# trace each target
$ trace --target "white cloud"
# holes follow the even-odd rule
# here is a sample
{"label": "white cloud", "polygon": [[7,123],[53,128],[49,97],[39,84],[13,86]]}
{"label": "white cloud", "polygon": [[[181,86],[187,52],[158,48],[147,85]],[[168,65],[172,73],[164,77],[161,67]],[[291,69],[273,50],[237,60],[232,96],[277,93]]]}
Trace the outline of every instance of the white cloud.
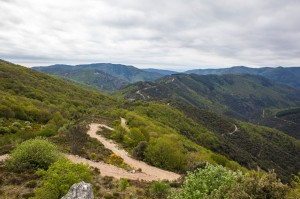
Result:
{"label": "white cloud", "polygon": [[300,12],[300,2],[296,0],[283,1],[279,0],[254,0],[250,1],[234,0],[222,0],[218,1],[202,0],[175,0],[171,1],[163,0],[63,0],[0,0],[0,58],[27,65],[46,65],[54,63],[64,63],[73,64],[97,62],[107,62],[129,64],[144,67],[154,67],[184,69],[200,67],[224,67],[234,65],[266,66],[289,65],[300,65]]}

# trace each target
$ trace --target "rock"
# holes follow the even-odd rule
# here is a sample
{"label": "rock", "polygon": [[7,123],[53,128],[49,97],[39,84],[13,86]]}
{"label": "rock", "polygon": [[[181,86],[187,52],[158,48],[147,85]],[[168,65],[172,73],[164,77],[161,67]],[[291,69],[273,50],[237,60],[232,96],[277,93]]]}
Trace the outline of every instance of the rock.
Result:
{"label": "rock", "polygon": [[68,193],[63,197],[60,199],[94,199],[93,191],[92,186],[91,184],[83,182],[79,182],[81,183],[73,184],[71,187]]}

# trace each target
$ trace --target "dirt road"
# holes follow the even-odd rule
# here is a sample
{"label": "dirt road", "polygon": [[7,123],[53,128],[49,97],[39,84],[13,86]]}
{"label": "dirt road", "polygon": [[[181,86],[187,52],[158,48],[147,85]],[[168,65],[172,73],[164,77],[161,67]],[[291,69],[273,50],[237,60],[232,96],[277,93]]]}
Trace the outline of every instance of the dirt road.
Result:
{"label": "dirt road", "polygon": [[132,167],[137,168],[135,169],[141,168],[143,173],[144,173],[148,176],[147,177],[142,179],[145,180],[150,181],[154,179],[160,180],[164,179],[172,181],[177,179],[181,176],[175,173],[163,170],[149,165],[141,161],[136,160],[130,157],[126,151],[118,148],[118,146],[114,143],[106,139],[102,136],[95,133],[99,130],[99,127],[101,127],[101,124],[92,123],[91,125],[90,123],[90,128],[87,133],[90,137],[95,138],[102,143],[105,147],[109,149],[114,153],[123,158],[124,162],[128,164]]}
{"label": "dirt road", "polygon": [[[126,178],[134,180],[143,180],[147,181],[162,180],[167,180],[172,181],[180,178],[180,175],[151,166],[141,161],[136,160],[130,157],[126,151],[118,148],[118,146],[100,135],[97,135],[96,132],[102,128],[106,128],[113,131],[114,129],[108,126],[102,124],[98,124],[92,123],[89,130],[88,130],[87,134],[93,138],[95,138],[102,143],[105,147],[109,149],[114,153],[118,155],[123,158],[124,162],[128,164],[132,167],[137,169],[140,168],[142,169],[142,172],[138,172],[132,173],[125,170],[121,168],[108,164],[101,162],[95,162],[75,155],[65,154],[68,159],[75,163],[84,163],[88,165],[99,169],[101,173],[100,175],[105,176],[111,176],[118,179],[122,178]],[[0,162],[8,158],[8,154],[0,156]]]}

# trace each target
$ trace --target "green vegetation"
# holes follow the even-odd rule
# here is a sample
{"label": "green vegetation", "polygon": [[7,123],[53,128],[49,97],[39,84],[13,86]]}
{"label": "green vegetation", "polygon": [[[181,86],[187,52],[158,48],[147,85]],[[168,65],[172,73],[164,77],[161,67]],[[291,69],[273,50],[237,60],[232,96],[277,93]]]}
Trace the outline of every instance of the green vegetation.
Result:
{"label": "green vegetation", "polygon": [[5,164],[9,169],[17,171],[31,170],[35,170],[39,168],[43,169],[47,169],[50,165],[58,160],[60,156],[59,152],[56,147],[56,146],[50,143],[45,139],[39,138],[34,139],[28,140],[22,143],[14,150],[12,152],[9,159],[7,160],[6,160]]}
{"label": "green vegetation", "polygon": [[92,178],[89,167],[83,164],[75,164],[66,159],[61,159],[51,165],[47,171],[43,170],[38,170],[38,174],[43,176],[42,186],[36,190],[36,199],[59,199],[64,196],[68,192],[71,185],[81,182],[81,181],[90,182]]}
{"label": "green vegetation", "polygon": [[221,166],[215,166],[208,164],[203,169],[199,169],[194,172],[188,174],[186,179],[183,185],[181,190],[177,192],[173,192],[169,198],[176,199],[220,199],[224,198],[237,199],[245,199],[249,198],[258,199],[281,199],[286,198],[288,191],[288,187],[280,182],[281,181],[276,178],[276,174],[273,172],[265,173],[261,173],[255,172],[248,174],[243,174],[240,172],[235,172],[228,170]]}
{"label": "green vegetation", "polygon": [[128,66],[119,64],[114,64],[99,63],[95,64],[90,64],[73,66],[67,65],[54,65],[46,67],[34,67],[33,69],[43,72],[47,74],[58,76],[67,79],[86,85],[88,85],[102,91],[113,91],[117,89],[121,88],[131,83],[139,81],[145,81],[157,79],[163,75],[153,72],[149,72],[136,68],[132,66]]}
{"label": "green vegetation", "polygon": [[[280,198],[285,196],[287,187],[278,181],[274,173],[240,173],[259,167],[265,171],[273,168],[283,182],[288,182],[300,169],[300,142],[277,130],[227,118],[217,114],[231,110],[231,106],[235,105],[242,111],[233,110],[229,115],[234,112],[247,117],[256,118],[257,114],[261,115],[261,108],[284,107],[295,105],[293,93],[287,98],[288,93],[294,91],[257,77],[242,76],[231,79],[230,76],[206,78],[202,79],[195,76],[174,75],[169,79],[163,78],[155,83],[141,83],[148,88],[140,91],[151,98],[153,93],[160,96],[161,92],[171,95],[166,99],[154,98],[167,104],[151,102],[134,102],[119,100],[102,94],[23,67],[0,61],[0,154],[9,153],[20,144],[20,147],[34,140],[46,140],[37,137],[47,137],[61,152],[75,154],[94,161],[103,161],[130,170],[129,166],[124,163],[123,159],[114,154],[95,139],[90,138],[86,133],[89,124],[93,122],[114,126],[116,131],[104,130],[99,133],[117,142],[136,158],[158,167],[184,174],[188,171],[200,172],[204,176],[225,177],[211,184],[207,179],[208,188],[200,193],[216,198],[222,195],[234,198]],[[97,198],[121,198],[135,196],[142,198],[153,197],[165,198],[170,187],[167,182],[146,183],[129,180],[120,180],[99,176],[98,170],[91,171],[96,175],[92,178],[89,169],[85,166],[76,166],[65,160],[40,162],[27,159],[30,163],[10,163],[14,169],[21,170],[25,168],[44,168],[43,176],[37,176],[33,173],[18,173],[0,165],[0,196],[6,197],[5,193],[12,188],[17,189],[8,197],[31,197],[36,193],[38,198],[49,189],[60,190],[53,192],[57,198],[67,191],[72,183],[83,178],[91,180]],[[170,184],[177,197],[184,192],[185,184],[181,192],[178,188],[178,181]],[[207,162],[216,175],[201,170]],[[125,118],[129,129],[124,129],[120,123],[120,117]],[[198,102],[216,113],[194,107]],[[134,92],[141,89],[137,84],[126,88]],[[296,177],[293,185],[295,194],[300,187]],[[22,150],[16,154],[35,156]],[[257,95],[247,93],[253,90],[257,91]],[[286,119],[295,113],[280,117]],[[56,175],[66,169],[65,175]],[[184,89],[188,93],[180,93],[179,89]],[[154,91],[156,84],[163,84]],[[60,180],[57,187],[51,185]],[[245,88],[238,87],[242,81]],[[237,92],[227,96],[232,90]],[[50,158],[47,153],[43,158]],[[182,103],[173,103],[177,100]],[[276,188],[277,192],[272,187]]]}
{"label": "green vegetation", "polygon": [[128,99],[132,99],[145,100],[143,96],[147,96],[146,100],[169,101],[179,102],[201,108],[205,108],[215,112],[221,113],[234,118],[246,121],[260,121],[263,109],[284,108],[299,106],[300,100],[300,91],[295,89],[278,84],[259,76],[243,75],[225,75],[219,76],[215,75],[175,74],[174,75],[166,76],[154,82],[139,82],[128,86],[121,90],[118,94]]}
{"label": "green vegetation", "polygon": [[150,194],[152,197],[159,198],[167,196],[167,193],[168,195],[170,189],[170,185],[166,182],[162,181],[157,181],[153,182],[150,186]]}

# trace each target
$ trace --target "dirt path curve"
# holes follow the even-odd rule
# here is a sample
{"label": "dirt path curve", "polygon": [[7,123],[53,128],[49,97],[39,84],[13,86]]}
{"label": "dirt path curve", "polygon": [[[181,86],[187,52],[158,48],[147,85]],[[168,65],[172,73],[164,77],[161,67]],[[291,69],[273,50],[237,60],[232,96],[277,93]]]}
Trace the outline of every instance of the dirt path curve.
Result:
{"label": "dirt path curve", "polygon": [[238,127],[234,124],[234,129],[235,127],[234,131],[233,131],[228,134],[231,135],[238,131]]}
{"label": "dirt path curve", "polygon": [[125,178],[133,180],[143,180],[147,181],[162,180],[161,178],[157,178],[156,176],[152,176],[145,173],[131,173],[121,168],[108,164],[101,162],[95,162],[78,156],[70,155],[66,155],[68,159],[75,163],[81,163],[88,164],[88,165],[99,169],[100,171],[100,175],[103,176],[110,176],[118,179],[123,178]]}
{"label": "dirt path curve", "polygon": [[[120,119],[121,119],[121,125],[128,133],[129,129],[126,123],[126,119],[121,117]],[[111,129],[111,128],[109,127]],[[101,124],[100,125],[101,125]],[[101,127],[101,126],[100,126]],[[106,127],[105,128],[106,128]]]}
{"label": "dirt path curve", "polygon": [[172,181],[177,179],[181,176],[175,173],[163,170],[149,165],[141,161],[136,160],[130,157],[126,151],[118,148],[116,144],[109,141],[102,136],[95,133],[100,129],[98,128],[102,126],[100,124],[92,123],[91,125],[90,123],[90,128],[87,133],[90,137],[95,138],[102,143],[105,147],[109,149],[114,153],[123,158],[124,162],[137,169],[141,168],[143,173],[148,174],[146,175],[150,178],[148,179],[143,179],[149,181],[151,178],[151,180],[155,179],[160,180],[164,179]]}
{"label": "dirt path curve", "polygon": [[[133,180],[141,180],[150,181],[167,179],[170,180],[175,180],[176,178],[175,179],[171,178],[170,179],[161,177],[159,176],[150,175],[146,173],[143,172],[139,173],[131,173],[121,168],[108,164],[101,162],[95,162],[78,156],[67,154],[64,155],[73,162],[76,163],[81,163],[88,164],[88,165],[99,169],[101,173],[100,174],[100,175],[105,176],[110,176],[118,179],[123,178],[125,178]],[[9,156],[10,155],[6,154],[4,155],[0,155],[0,161],[3,161],[9,157]]]}

